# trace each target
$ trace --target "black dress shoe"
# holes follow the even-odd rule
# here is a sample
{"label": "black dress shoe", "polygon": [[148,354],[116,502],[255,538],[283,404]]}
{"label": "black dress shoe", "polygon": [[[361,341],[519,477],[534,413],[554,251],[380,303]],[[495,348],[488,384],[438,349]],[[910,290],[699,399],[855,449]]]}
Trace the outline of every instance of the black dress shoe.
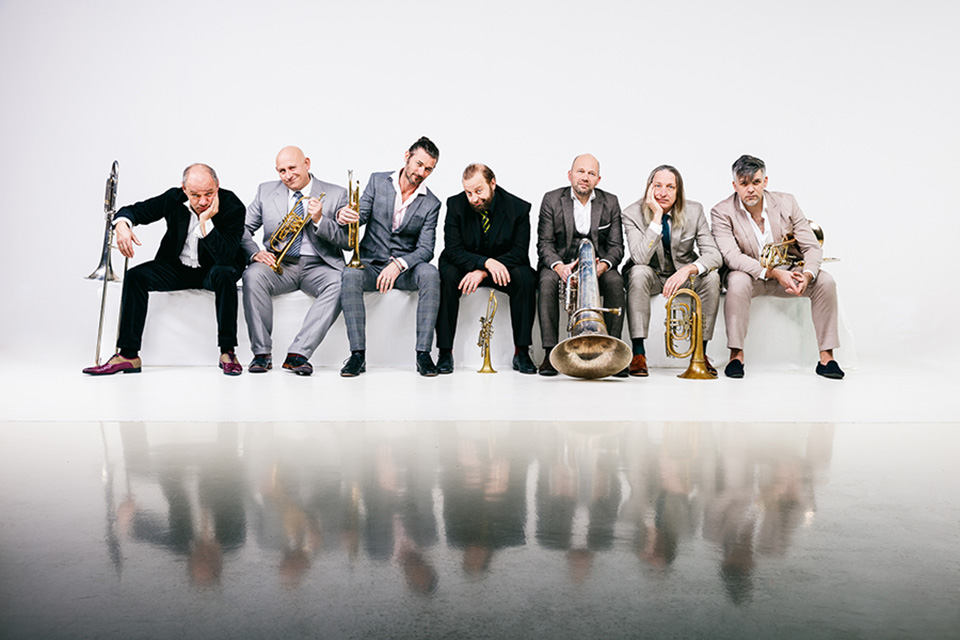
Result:
{"label": "black dress shoe", "polygon": [[732,359],[727,364],[724,371],[726,377],[738,379],[744,377],[744,365],[739,359]]}
{"label": "black dress shoe", "polygon": [[816,367],[816,373],[821,376],[831,379],[843,379],[844,375],[845,375],[835,360],[831,360],[825,365],[818,363]]}
{"label": "black dress shoe", "polygon": [[266,354],[264,355],[255,355],[248,367],[248,371],[251,373],[264,373],[272,369],[272,358],[270,354]]}
{"label": "black dress shoe", "polygon": [[554,376],[558,375],[558,371],[556,369],[552,364],[549,357],[545,357],[539,369],[539,375],[544,376]]}
{"label": "black dress shoe", "polygon": [[612,377],[623,378],[628,378],[629,376],[629,366],[612,375],[614,376]]}
{"label": "black dress shoe", "polygon": [[513,369],[518,371],[523,374],[537,374],[537,368],[526,351],[522,351],[513,357],[512,365]]}
{"label": "black dress shoe", "polygon": [[354,352],[346,361],[340,372],[341,377],[356,377],[361,373],[365,372],[365,354],[357,352]]}
{"label": "black dress shoe", "polygon": [[416,358],[416,367],[419,374],[425,377],[434,377],[438,375],[438,371],[429,353],[425,352],[418,352]]}
{"label": "black dress shoe", "polygon": [[297,375],[308,376],[313,373],[313,367],[309,362],[306,357],[300,354],[288,353],[284,362],[281,368],[291,371]]}
{"label": "black dress shoe", "polygon": [[454,361],[452,353],[440,353],[436,365],[437,372],[440,374],[451,374],[454,370]]}

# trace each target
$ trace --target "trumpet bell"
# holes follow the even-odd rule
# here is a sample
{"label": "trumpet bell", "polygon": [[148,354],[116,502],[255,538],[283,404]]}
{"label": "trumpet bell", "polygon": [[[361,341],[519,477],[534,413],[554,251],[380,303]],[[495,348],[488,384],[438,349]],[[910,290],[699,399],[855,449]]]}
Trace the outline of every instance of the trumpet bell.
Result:
{"label": "trumpet bell", "polygon": [[568,376],[587,379],[603,378],[615,374],[628,366],[632,358],[631,348],[624,342],[614,337],[598,333],[575,335],[564,340],[551,350],[550,362],[560,372]]}

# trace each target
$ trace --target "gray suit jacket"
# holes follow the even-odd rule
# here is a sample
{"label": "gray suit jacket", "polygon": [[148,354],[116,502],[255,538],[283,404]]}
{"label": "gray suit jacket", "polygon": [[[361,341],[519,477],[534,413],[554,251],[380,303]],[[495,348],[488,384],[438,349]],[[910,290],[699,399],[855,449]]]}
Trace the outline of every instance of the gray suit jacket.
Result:
{"label": "gray suit jacket", "polygon": [[[722,257],[707,222],[702,205],[696,201],[687,200],[683,212],[684,223],[682,228],[671,227],[671,253],[676,270],[697,262],[706,272],[722,267]],[[658,272],[662,271],[665,261],[662,238],[662,234],[651,229],[643,214],[643,198],[626,207],[622,214],[627,244],[630,254],[627,266],[636,265],[648,265]]]}
{"label": "gray suit jacket", "polygon": [[391,172],[378,172],[371,175],[359,202],[359,223],[366,226],[360,247],[361,261],[373,264],[386,264],[391,257],[403,259],[410,270],[421,263],[429,263],[433,257],[440,206],[440,200],[428,189],[426,194],[417,195],[407,208],[402,223],[396,231],[392,230],[396,191],[390,179]]}
{"label": "gray suit jacket", "polygon": [[[343,187],[330,183],[321,181],[311,174],[313,180],[310,197],[318,197],[321,192],[326,193],[321,200],[323,213],[318,226],[309,221],[303,232],[304,236],[322,259],[328,264],[339,271],[345,267],[342,249],[348,248],[346,230],[337,223],[335,219],[337,210],[347,205],[347,190]],[[289,211],[288,188],[280,180],[260,184],[254,199],[247,208],[245,222],[245,232],[242,239],[242,244],[248,263],[260,249],[254,239],[254,234],[262,225],[264,232],[263,242],[266,248],[271,237]]]}
{"label": "gray suit jacket", "polygon": [[[569,186],[546,193],[543,198],[539,215],[537,248],[540,268],[549,268],[557,262],[568,263],[577,258],[577,247],[571,188]],[[616,270],[624,256],[622,223],[620,206],[616,196],[595,188],[596,197],[591,206],[590,238],[595,248],[597,258],[607,261]]]}
{"label": "gray suit jacket", "polygon": [[[725,263],[731,270],[744,271],[759,280],[764,268],[760,265],[756,237],[751,226],[748,214],[740,210],[735,193],[712,208],[711,215],[713,233]],[[808,222],[792,194],[765,190],[764,195],[773,241],[778,242],[787,234],[793,234],[798,242],[789,251],[794,255],[803,257],[804,263],[803,270],[812,272],[814,278],[818,274],[822,259],[822,250]]]}

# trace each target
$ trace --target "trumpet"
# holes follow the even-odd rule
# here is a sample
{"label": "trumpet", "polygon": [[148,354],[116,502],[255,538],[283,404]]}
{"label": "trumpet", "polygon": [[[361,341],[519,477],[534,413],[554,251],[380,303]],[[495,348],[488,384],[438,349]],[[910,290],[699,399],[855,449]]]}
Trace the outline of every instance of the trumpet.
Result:
{"label": "trumpet", "polygon": [[[105,227],[100,262],[97,268],[86,279],[103,280],[95,360],[95,366],[100,366],[100,357],[108,282],[117,282],[123,278],[117,276],[112,266],[112,250],[115,246],[114,241],[115,234],[114,225],[114,219],[116,212],[116,198],[119,166],[118,162],[114,161],[111,168],[110,174],[106,180],[104,202]],[[127,270],[129,259],[125,257],[123,273],[125,275]],[[119,317],[118,319],[117,333],[119,333]]]}
{"label": "trumpet", "polygon": [[[359,220],[348,224],[348,246],[354,251],[353,256],[346,266],[352,268],[359,269],[363,269],[364,267],[359,258]],[[352,169],[348,171],[348,207],[356,212],[359,208],[359,181],[354,185]]]}
{"label": "trumpet", "polygon": [[[764,245],[760,253],[760,265],[768,270],[784,265],[791,269],[797,267],[801,267],[805,264],[802,256],[797,256],[796,253],[791,253],[791,248],[796,247],[796,237],[792,234],[786,234],[781,242]],[[824,241],[823,229],[813,221],[808,221],[811,230],[821,247]],[[834,262],[840,260],[836,258],[822,258],[821,262]]]}
{"label": "trumpet", "polygon": [[[678,290],[666,302],[665,345],[668,356],[676,358],[685,358],[692,355],[688,369],[676,377],[687,379],[716,379],[717,375],[707,368],[702,336],[703,331],[702,300],[693,289],[693,280],[695,276],[691,276],[689,286]],[[694,304],[694,309],[692,312],[689,303],[674,301],[677,296],[682,294],[690,296]],[[690,348],[681,353],[676,349],[675,342],[690,340]]]}
{"label": "trumpet", "polygon": [[621,309],[601,308],[594,247],[590,240],[582,239],[578,247],[579,262],[577,272],[569,277],[562,297],[566,300],[568,319],[568,337],[550,351],[550,361],[557,370],[569,376],[589,379],[605,377],[621,371],[629,364],[632,356],[630,347],[622,341],[608,334],[602,313],[620,314]]}
{"label": "trumpet", "polygon": [[[268,242],[269,250],[275,254],[275,261],[271,268],[279,275],[283,273],[281,263],[294,241],[303,231],[311,217],[305,214],[302,218],[295,212],[304,200],[310,200],[311,196],[302,196],[297,201],[270,238]],[[322,199],[326,193],[321,192],[317,199]]]}
{"label": "trumpet", "polygon": [[481,348],[481,352],[483,359],[483,363],[481,368],[477,373],[497,373],[492,367],[490,353],[490,343],[493,332],[494,332],[493,321],[498,305],[494,290],[491,289],[485,317],[480,318],[481,327],[478,339],[477,346]]}

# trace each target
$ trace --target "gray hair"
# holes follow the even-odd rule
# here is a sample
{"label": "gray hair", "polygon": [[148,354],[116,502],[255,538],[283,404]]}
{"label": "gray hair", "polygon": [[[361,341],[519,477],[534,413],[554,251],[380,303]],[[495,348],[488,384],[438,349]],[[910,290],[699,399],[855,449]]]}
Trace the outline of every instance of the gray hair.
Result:
{"label": "gray hair", "polygon": [[213,179],[215,183],[219,186],[219,182],[218,177],[214,169],[208,165],[201,163],[193,163],[185,168],[182,175],[182,184],[185,184],[187,178],[191,170],[196,167],[203,167],[209,174]]}

